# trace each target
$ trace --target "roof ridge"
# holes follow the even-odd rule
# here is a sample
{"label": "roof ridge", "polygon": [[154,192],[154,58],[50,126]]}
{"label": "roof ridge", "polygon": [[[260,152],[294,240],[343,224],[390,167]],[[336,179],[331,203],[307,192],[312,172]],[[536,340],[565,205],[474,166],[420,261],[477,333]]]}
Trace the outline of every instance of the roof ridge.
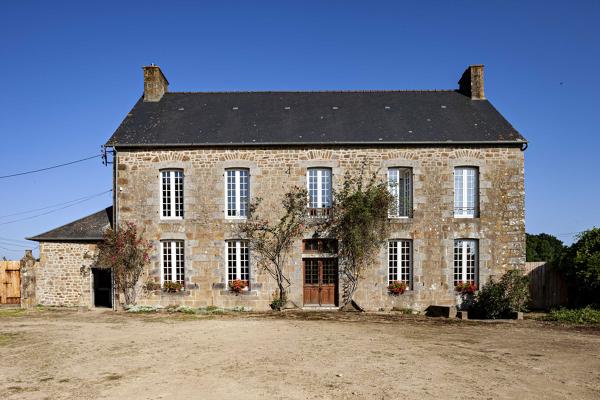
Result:
{"label": "roof ridge", "polygon": [[165,93],[165,95],[172,94],[231,94],[268,93],[394,93],[399,92],[403,93],[408,92],[420,93],[425,92],[457,92],[457,89],[417,89],[419,90],[411,89],[361,89],[357,90],[276,90],[254,91],[176,91],[178,92],[173,91]]}

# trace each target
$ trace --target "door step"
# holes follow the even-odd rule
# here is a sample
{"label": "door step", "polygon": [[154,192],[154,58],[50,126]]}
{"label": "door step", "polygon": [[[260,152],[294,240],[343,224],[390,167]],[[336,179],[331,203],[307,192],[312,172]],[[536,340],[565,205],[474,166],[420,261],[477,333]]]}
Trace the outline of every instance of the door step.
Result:
{"label": "door step", "polygon": [[330,306],[308,305],[304,305],[301,309],[304,311],[338,311],[340,307],[334,305]]}

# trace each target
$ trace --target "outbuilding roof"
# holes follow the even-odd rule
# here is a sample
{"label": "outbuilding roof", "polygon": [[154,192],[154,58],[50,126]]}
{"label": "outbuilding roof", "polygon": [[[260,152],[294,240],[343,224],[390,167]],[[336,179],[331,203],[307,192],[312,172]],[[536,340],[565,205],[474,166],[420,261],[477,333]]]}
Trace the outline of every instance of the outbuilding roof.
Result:
{"label": "outbuilding roof", "polygon": [[104,232],[107,228],[112,226],[113,207],[111,206],[102,210],[72,222],[49,231],[26,239],[39,242],[52,241],[97,241],[102,240]]}
{"label": "outbuilding roof", "polygon": [[385,91],[264,92],[168,92],[157,102],[144,102],[141,97],[108,141],[107,146],[153,147],[158,146],[223,146],[345,144],[353,145],[392,144],[522,144],[526,141],[494,107],[488,100],[474,100],[456,90],[434,91]]}

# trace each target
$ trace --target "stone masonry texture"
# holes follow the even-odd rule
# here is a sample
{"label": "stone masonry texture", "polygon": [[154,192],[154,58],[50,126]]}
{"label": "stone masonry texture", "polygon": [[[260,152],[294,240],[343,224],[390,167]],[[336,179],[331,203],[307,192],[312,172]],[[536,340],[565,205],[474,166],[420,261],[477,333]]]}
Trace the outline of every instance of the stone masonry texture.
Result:
{"label": "stone masonry texture", "polygon": [[[268,308],[276,288],[275,282],[263,271],[257,269],[255,259],[251,264],[251,291],[237,296],[226,291],[226,265],[225,240],[236,239],[234,226],[238,221],[225,219],[225,168],[249,168],[251,198],[261,197],[263,202],[259,211],[271,218],[277,218],[283,196],[293,185],[306,186],[307,167],[327,167],[332,169],[334,187],[340,184],[346,171],[357,172],[363,167],[386,180],[387,167],[409,167],[413,169],[413,217],[408,219],[392,219],[393,228],[389,239],[413,239],[413,287],[400,296],[389,296],[387,289],[387,248],[382,248],[377,262],[368,268],[355,296],[357,303],[368,310],[408,307],[421,311],[431,304],[454,305],[456,298],[453,287],[453,244],[455,239],[479,239],[479,280],[481,284],[511,268],[523,267],[525,260],[524,191],[524,156],[519,147],[405,147],[239,148],[235,149],[219,148],[147,150],[118,150],[115,160],[116,219],[118,223],[134,221],[154,246],[151,262],[142,278],[143,282],[160,280],[160,240],[185,240],[185,292],[173,294],[159,292],[141,293],[140,304],[205,306],[210,305],[229,307],[241,305],[259,310]],[[76,305],[89,300],[89,276],[83,278],[80,272],[84,253],[94,251],[89,245],[43,243],[41,253],[46,255],[38,282],[38,298],[51,305]],[[453,172],[455,166],[474,166],[479,168],[479,218],[459,219],[453,217],[454,182]],[[161,169],[182,169],[184,173],[184,217],[181,221],[160,219],[160,173]],[[290,299],[300,307],[303,303],[302,248],[298,239],[289,263]],[[306,239],[314,232],[306,232]]]}
{"label": "stone masonry texture", "polygon": [[36,295],[38,304],[49,306],[80,307],[90,307],[92,303],[92,294],[90,274],[90,268],[93,264],[97,245],[89,243],[55,242],[40,242],[40,259],[35,268]]}

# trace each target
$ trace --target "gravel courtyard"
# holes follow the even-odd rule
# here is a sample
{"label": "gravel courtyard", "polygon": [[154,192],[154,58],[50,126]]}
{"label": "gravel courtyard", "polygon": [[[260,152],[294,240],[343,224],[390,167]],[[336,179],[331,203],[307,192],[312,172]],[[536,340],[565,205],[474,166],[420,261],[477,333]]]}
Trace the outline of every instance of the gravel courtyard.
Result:
{"label": "gravel courtyard", "polygon": [[544,399],[561,398],[600,399],[600,330],[557,326],[534,321],[503,323],[466,322],[397,315],[368,315],[335,313],[241,314],[210,316],[184,315],[129,315],[111,312],[39,311],[12,314],[0,309],[0,399],[166,399],[175,397],[194,399],[419,399],[423,398]]}

